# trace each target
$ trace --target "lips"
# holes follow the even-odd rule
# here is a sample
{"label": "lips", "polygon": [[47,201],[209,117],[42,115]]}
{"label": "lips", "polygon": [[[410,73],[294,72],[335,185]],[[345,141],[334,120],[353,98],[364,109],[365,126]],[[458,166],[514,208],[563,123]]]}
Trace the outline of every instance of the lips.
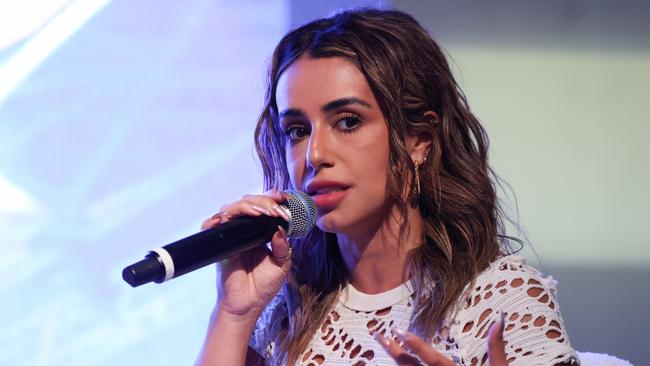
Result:
{"label": "lips", "polygon": [[319,195],[326,194],[330,193],[337,192],[344,190],[346,188],[340,187],[327,187],[329,188],[325,188],[312,191],[307,194],[314,195]]}
{"label": "lips", "polygon": [[327,180],[314,180],[307,185],[305,192],[311,196],[319,209],[334,208],[346,197],[349,186],[337,181]]}

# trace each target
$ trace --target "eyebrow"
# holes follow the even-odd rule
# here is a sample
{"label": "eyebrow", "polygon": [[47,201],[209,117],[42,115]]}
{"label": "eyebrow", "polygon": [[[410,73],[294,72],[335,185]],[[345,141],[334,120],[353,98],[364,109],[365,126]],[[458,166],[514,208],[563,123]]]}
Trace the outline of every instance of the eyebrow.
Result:
{"label": "eyebrow", "polygon": [[348,105],[355,104],[360,105],[367,108],[371,108],[371,105],[367,102],[361,99],[354,97],[349,97],[345,98],[341,98],[330,102],[323,106],[321,109],[322,112],[327,113],[331,112],[337,109]]}
{"label": "eyebrow", "polygon": [[[367,102],[359,98],[353,97],[345,97],[330,102],[321,107],[321,111],[324,113],[329,113],[339,108],[350,105],[354,104],[362,106],[367,108],[371,108],[371,105]],[[294,108],[286,109],[279,113],[279,118],[290,117],[300,117],[306,115],[302,110]]]}

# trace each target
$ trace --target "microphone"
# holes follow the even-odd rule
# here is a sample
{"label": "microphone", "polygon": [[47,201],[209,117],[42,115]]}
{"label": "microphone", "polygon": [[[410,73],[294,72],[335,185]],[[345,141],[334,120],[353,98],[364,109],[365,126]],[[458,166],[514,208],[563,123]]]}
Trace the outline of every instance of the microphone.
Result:
{"label": "microphone", "polygon": [[290,218],[288,222],[282,218],[263,215],[256,217],[245,216],[237,217],[215,227],[208,229],[153,250],[148,253],[144,259],[124,268],[122,274],[123,279],[131,286],[135,287],[151,282],[161,283],[229,257],[246,251],[269,242],[276,231],[278,226],[282,226],[287,232],[287,236],[291,238],[305,237],[315,224],[317,213],[317,208],[313,200],[306,193],[288,190],[289,198],[279,206],[286,211]]}

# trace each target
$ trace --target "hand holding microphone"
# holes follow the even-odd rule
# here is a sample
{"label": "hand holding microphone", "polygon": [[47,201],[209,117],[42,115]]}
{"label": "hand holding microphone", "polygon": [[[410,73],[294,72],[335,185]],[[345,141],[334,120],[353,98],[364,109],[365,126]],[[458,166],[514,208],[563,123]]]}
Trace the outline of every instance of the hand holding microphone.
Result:
{"label": "hand holding microphone", "polygon": [[284,247],[280,227],[284,229],[289,237],[301,237],[306,235],[314,225],[317,213],[316,206],[309,196],[300,192],[289,191],[285,192],[271,191],[265,196],[246,196],[241,200],[233,203],[222,208],[221,213],[204,222],[204,231],[151,251],[143,260],[123,269],[123,279],[134,287],[153,281],[160,283],[223,259],[232,257],[258,247],[269,254],[263,245],[271,240],[273,256],[277,263],[287,262],[289,250],[288,243]]}

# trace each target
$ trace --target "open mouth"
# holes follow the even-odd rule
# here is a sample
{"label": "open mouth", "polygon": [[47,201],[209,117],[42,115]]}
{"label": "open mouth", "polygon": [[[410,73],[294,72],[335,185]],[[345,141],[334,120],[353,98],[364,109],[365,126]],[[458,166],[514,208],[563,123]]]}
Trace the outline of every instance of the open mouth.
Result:
{"label": "open mouth", "polygon": [[347,187],[330,187],[328,188],[320,189],[306,192],[307,194],[311,196],[322,195],[343,191],[347,189]]}
{"label": "open mouth", "polygon": [[316,190],[308,193],[312,198],[319,209],[332,209],[338,206],[348,193],[348,188],[339,187],[339,188],[326,189]]}

